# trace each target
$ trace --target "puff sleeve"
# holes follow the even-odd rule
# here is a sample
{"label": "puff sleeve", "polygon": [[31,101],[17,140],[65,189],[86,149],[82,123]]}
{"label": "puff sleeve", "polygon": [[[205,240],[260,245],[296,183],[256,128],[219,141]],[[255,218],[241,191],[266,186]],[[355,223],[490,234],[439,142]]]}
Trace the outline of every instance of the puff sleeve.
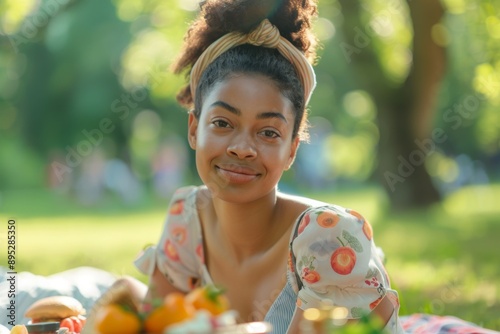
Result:
{"label": "puff sleeve", "polygon": [[301,216],[297,222],[296,228],[291,240],[288,279],[298,294],[297,306],[302,309],[313,307],[318,307],[323,303],[348,308],[348,319],[356,319],[366,312],[370,312],[381,300],[386,294],[389,287],[389,281],[373,239],[372,227],[358,212],[331,205],[309,209]]}
{"label": "puff sleeve", "polygon": [[144,274],[150,276],[153,274],[155,267],[177,288],[186,292],[192,290],[199,282],[202,276],[203,253],[201,229],[197,220],[196,209],[196,187],[186,187],[176,191],[172,198],[168,211],[168,215],[158,244],[147,248],[141,252],[134,262],[135,266]]}

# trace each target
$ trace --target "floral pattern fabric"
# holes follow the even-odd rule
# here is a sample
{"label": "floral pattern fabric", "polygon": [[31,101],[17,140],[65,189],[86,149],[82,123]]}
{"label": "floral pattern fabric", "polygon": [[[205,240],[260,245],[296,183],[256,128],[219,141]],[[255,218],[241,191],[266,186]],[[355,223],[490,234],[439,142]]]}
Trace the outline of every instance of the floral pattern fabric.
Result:
{"label": "floral pattern fabric", "polygon": [[[291,239],[290,255],[288,261],[288,281],[297,295],[297,306],[303,309],[320,306],[324,302],[345,307],[349,310],[348,318],[359,318],[363,312],[370,312],[387,295],[394,306],[395,310],[386,328],[392,333],[403,333],[397,314],[399,306],[397,292],[390,288],[389,280],[374,242],[371,225],[358,212],[331,205],[311,207],[305,211],[297,221]],[[135,261],[136,267],[146,275],[152,275],[155,265],[175,287],[186,292],[199,285],[211,283],[211,278],[205,265],[201,227],[196,206],[197,187],[180,188],[174,195],[171,201],[167,218],[158,244],[145,250]]]}
{"label": "floral pattern fabric", "polygon": [[376,307],[383,297],[387,296],[393,305],[395,311],[386,327],[391,333],[404,333],[397,317],[399,306],[398,293],[391,289],[389,278],[382,263],[382,259],[373,239],[373,232],[370,224],[362,215],[355,211],[332,205],[309,208],[296,222],[295,231],[291,237],[290,244],[290,251],[287,276],[291,285],[298,295],[297,306],[302,309],[313,307],[321,307],[324,303],[332,305],[345,307],[348,312],[347,319],[353,319],[360,318],[363,313],[368,313]]}
{"label": "floral pattern fabric", "polygon": [[137,268],[146,275],[151,276],[156,266],[164,275],[177,289],[187,292],[193,289],[197,286],[210,283],[211,279],[205,266],[201,226],[197,215],[196,200],[197,187],[192,186],[178,189],[174,194],[169,205],[167,218],[164,224],[163,231],[158,244],[145,249],[134,262]]}

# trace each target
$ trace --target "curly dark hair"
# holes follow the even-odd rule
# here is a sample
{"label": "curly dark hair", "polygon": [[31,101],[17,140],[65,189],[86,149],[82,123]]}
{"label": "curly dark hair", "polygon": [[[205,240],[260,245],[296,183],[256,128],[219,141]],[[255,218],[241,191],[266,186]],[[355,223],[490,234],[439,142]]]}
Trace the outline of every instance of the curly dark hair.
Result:
{"label": "curly dark hair", "polygon": [[[177,61],[173,65],[173,70],[176,75],[185,71],[188,77],[192,67],[204,50],[217,39],[230,32],[236,32],[248,33],[266,18],[279,29],[281,35],[288,40],[303,53],[313,63],[316,56],[315,50],[317,41],[311,30],[311,21],[317,14],[317,7],[316,0],[208,0],[200,3],[200,13],[190,27],[184,39],[184,46]],[[245,44],[228,50],[211,63],[206,69],[200,78],[194,102],[189,84],[182,88],[177,97],[177,101],[183,106],[189,109],[194,109],[195,116],[199,117],[204,97],[213,85],[227,78],[233,73],[254,73],[263,75],[273,80],[281,91],[293,104],[295,113],[295,121],[293,133],[293,139],[298,135],[303,139],[307,137],[306,125],[307,117],[303,87],[293,65],[280,54],[277,50]]]}

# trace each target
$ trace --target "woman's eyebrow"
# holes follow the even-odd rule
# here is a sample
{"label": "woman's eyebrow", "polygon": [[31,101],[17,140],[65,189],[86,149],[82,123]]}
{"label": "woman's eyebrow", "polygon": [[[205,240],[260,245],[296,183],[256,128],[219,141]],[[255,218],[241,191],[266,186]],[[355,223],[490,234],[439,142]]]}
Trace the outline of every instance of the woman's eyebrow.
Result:
{"label": "woman's eyebrow", "polygon": [[241,115],[241,111],[238,109],[230,105],[225,102],[218,100],[211,104],[210,107],[221,107],[236,115]]}
{"label": "woman's eyebrow", "polygon": [[[212,107],[221,107],[234,114],[239,116],[241,115],[241,111],[237,108],[234,107],[225,102],[219,100],[214,102],[209,106]],[[286,123],[288,123],[285,117],[282,113],[276,112],[264,112],[257,115],[257,119],[265,119],[276,118],[280,119]]]}
{"label": "woman's eyebrow", "polygon": [[277,118],[282,120],[286,123],[288,123],[285,117],[282,113],[276,112],[264,112],[258,115],[257,114],[257,119],[262,119]]}

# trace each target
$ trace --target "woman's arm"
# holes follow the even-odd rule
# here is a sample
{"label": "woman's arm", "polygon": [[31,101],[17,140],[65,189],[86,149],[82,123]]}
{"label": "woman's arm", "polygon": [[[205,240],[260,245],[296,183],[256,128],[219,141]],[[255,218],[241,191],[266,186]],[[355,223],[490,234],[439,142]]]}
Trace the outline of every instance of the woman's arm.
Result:
{"label": "woman's arm", "polygon": [[162,299],[170,293],[174,292],[178,292],[185,293],[184,291],[181,291],[173,286],[161,272],[156,266],[150,279],[147,292],[143,302],[143,306],[144,305],[150,304],[153,300],[158,299]]}
{"label": "woman's arm", "polygon": [[300,332],[299,328],[301,320],[302,320],[304,311],[300,308],[296,307],[290,324],[287,331],[287,334],[299,334]]}
{"label": "woman's arm", "polygon": [[[394,311],[394,306],[386,295],[377,306],[373,309],[372,314],[375,314],[379,318],[380,318],[385,327],[388,322]],[[287,334],[300,334],[300,323],[303,317],[304,311],[297,307],[296,307],[295,311],[288,329]],[[357,320],[348,320],[347,323],[355,323]]]}

